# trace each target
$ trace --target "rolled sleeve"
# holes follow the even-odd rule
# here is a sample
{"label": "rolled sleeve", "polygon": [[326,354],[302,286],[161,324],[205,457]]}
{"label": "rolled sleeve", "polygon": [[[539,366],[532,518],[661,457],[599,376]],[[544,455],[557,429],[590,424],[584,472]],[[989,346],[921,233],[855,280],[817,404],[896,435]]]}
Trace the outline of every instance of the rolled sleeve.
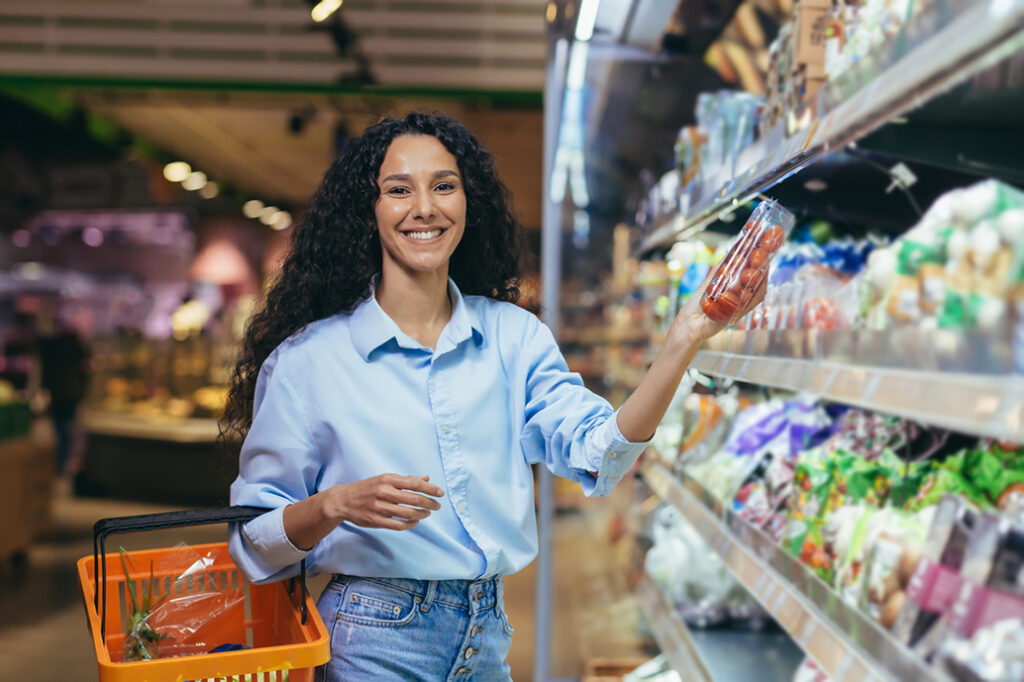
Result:
{"label": "rolled sleeve", "polygon": [[298,573],[298,563],[310,553],[295,547],[285,532],[283,522],[283,507],[308,497],[314,493],[320,466],[320,458],[298,395],[279,367],[274,364],[272,356],[261,370],[255,393],[253,421],[240,453],[239,474],[231,487],[231,504],[266,507],[272,510],[241,526],[233,528],[229,541],[229,551],[241,571],[254,583],[271,582]]}
{"label": "rolled sleeve", "polygon": [[589,497],[606,495],[629,470],[647,443],[628,442],[617,427],[616,413],[608,402],[587,389],[578,374],[570,371],[549,329],[538,321],[527,332],[522,349],[526,391],[526,407],[522,441],[528,461],[543,462],[554,474],[579,482],[585,495]]}
{"label": "rolled sleeve", "polygon": [[591,496],[606,496],[612,489],[631,469],[650,441],[638,442],[628,441],[622,434],[617,425],[617,410],[598,430],[594,437],[595,447],[588,453],[591,457],[591,470],[597,472]]}

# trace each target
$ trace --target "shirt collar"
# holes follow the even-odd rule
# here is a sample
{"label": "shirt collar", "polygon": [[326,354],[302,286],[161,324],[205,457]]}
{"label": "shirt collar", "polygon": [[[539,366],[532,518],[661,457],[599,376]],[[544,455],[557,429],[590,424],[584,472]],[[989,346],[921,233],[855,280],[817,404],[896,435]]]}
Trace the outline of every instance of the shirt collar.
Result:
{"label": "shirt collar", "polygon": [[[369,296],[354,309],[350,317],[350,334],[356,350],[365,361],[369,361],[371,353],[393,340],[402,348],[413,349],[423,349],[422,345],[404,333],[380,306],[375,297],[375,291],[379,276],[378,274],[371,283]],[[482,326],[478,314],[467,305],[460,291],[453,280],[449,277],[448,286],[453,305],[452,317],[439,337],[435,353],[440,354],[457,347],[461,342],[473,338],[478,344],[483,338]]]}

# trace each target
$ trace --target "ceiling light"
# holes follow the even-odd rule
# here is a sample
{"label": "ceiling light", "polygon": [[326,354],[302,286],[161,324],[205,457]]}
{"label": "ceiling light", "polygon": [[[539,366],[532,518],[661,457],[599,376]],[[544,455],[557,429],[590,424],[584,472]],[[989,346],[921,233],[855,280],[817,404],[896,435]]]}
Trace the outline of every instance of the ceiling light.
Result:
{"label": "ceiling light", "polygon": [[45,274],[45,268],[40,262],[27,262],[21,264],[18,268],[19,275],[22,279],[30,281],[37,281],[42,279]]}
{"label": "ceiling light", "polygon": [[202,198],[211,199],[217,196],[219,192],[219,187],[217,183],[209,180],[203,187],[199,189],[199,194]]}
{"label": "ceiling light", "polygon": [[91,247],[97,247],[103,244],[104,238],[104,234],[102,230],[96,227],[89,227],[84,230],[82,234],[82,239],[85,244]]}
{"label": "ceiling light", "polygon": [[207,176],[202,171],[192,171],[182,182],[182,187],[188,190],[198,190],[205,186],[207,182]]}
{"label": "ceiling light", "polygon": [[246,201],[242,209],[244,215],[248,218],[256,219],[264,208],[263,202],[257,199]]}
{"label": "ceiling light", "polygon": [[314,21],[319,22],[323,22],[342,5],[342,0],[321,0],[311,11],[311,16]]}
{"label": "ceiling light", "polygon": [[192,170],[188,163],[179,161],[166,164],[163,171],[165,179],[173,182],[181,182],[189,176]]}
{"label": "ceiling light", "polygon": [[575,38],[580,41],[587,41],[592,38],[598,9],[599,0],[583,0],[578,16],[575,34]]}
{"label": "ceiling light", "polygon": [[269,225],[272,229],[280,231],[286,229],[292,225],[292,217],[290,213],[286,211],[279,211],[273,218]]}
{"label": "ceiling light", "polygon": [[272,206],[266,206],[258,215],[260,222],[268,226],[272,223],[274,218],[279,211],[278,207]]}
{"label": "ceiling light", "polygon": [[553,1],[548,3],[546,10],[546,19],[548,23],[553,23],[557,18],[558,13],[557,8],[557,4]]}
{"label": "ceiling light", "polygon": [[820,192],[826,190],[828,187],[827,183],[823,180],[818,178],[813,178],[806,181],[804,184],[805,189],[811,192]]}
{"label": "ceiling light", "polygon": [[13,232],[11,239],[14,246],[21,248],[25,248],[29,246],[31,242],[31,234],[28,230],[20,229]]}

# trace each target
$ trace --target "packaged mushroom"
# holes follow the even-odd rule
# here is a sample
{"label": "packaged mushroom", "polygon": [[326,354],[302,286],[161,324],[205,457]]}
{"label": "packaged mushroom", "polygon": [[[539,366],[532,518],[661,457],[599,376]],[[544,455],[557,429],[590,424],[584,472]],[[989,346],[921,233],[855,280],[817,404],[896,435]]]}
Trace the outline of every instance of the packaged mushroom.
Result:
{"label": "packaged mushroom", "polygon": [[793,214],[771,200],[760,203],[754,210],[737,239],[717,268],[702,298],[702,310],[713,320],[733,325],[738,320],[757,290],[765,280],[772,257],[782,245],[796,221]]}

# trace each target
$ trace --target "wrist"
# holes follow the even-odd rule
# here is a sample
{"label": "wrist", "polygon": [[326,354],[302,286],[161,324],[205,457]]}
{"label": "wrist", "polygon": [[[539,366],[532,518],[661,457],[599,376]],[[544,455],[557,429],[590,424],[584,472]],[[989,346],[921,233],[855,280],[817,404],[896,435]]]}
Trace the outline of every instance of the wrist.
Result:
{"label": "wrist", "polygon": [[347,520],[348,515],[346,510],[344,484],[339,484],[313,496],[317,501],[316,511],[318,523],[329,523],[337,525]]}
{"label": "wrist", "polygon": [[694,324],[692,320],[688,320],[678,315],[670,326],[665,341],[665,347],[685,354],[696,351],[712,334],[707,333],[702,327],[706,326],[699,323]]}

